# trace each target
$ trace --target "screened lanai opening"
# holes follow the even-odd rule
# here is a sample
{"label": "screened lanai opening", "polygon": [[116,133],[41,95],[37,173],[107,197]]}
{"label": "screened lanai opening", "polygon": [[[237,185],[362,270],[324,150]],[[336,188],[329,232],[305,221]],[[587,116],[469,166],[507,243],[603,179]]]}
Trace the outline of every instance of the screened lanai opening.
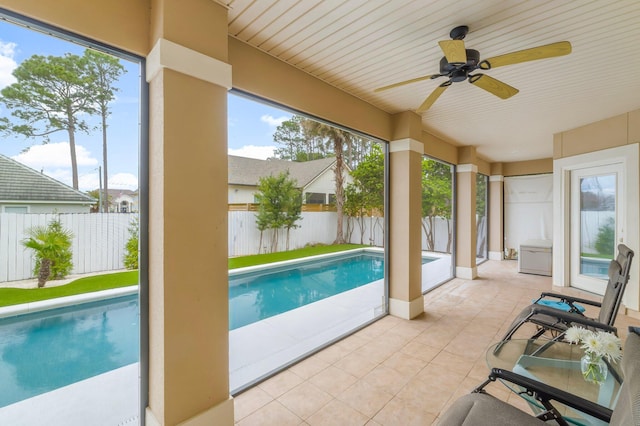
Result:
{"label": "screened lanai opening", "polygon": [[476,263],[479,264],[489,259],[488,258],[488,210],[489,202],[488,198],[489,194],[488,190],[489,176],[478,173],[476,176],[476,235],[477,239],[476,246]]}
{"label": "screened lanai opening", "polygon": [[421,227],[423,260],[422,269],[422,289],[423,293],[431,290],[454,277],[454,258],[455,226],[454,203],[455,197],[454,190],[455,166],[429,157],[424,156],[422,160],[422,178]]}
{"label": "screened lanai opening", "polygon": [[146,143],[141,145],[141,111],[145,104],[141,100],[141,59],[28,19],[0,10],[0,124],[3,136],[0,145],[0,424],[122,424],[140,419],[140,354],[146,321],[140,311],[147,296],[139,297],[139,289],[146,286],[146,262],[139,257],[141,243],[145,245],[146,203],[146,182],[140,178],[140,158],[146,158]]}
{"label": "screened lanai opening", "polygon": [[232,394],[238,393],[270,375],[376,320],[387,313],[385,220],[386,144],[357,133],[232,91],[228,98],[229,270],[230,387]]}

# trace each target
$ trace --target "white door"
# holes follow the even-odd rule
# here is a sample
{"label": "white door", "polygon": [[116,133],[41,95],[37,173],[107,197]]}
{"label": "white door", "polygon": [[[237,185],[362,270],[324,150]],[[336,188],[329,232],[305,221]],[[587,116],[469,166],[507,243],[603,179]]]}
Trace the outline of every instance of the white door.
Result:
{"label": "white door", "polygon": [[573,170],[571,176],[571,286],[598,294],[603,295],[606,287],[608,264],[615,257],[617,244],[624,241],[624,230],[626,229],[622,212],[626,211],[623,194],[624,167],[621,162],[607,165]]}

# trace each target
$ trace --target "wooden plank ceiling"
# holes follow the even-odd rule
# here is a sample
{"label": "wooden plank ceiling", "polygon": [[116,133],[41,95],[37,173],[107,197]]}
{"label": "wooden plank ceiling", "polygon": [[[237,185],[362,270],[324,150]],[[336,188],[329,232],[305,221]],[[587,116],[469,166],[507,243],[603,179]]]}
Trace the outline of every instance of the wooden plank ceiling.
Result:
{"label": "wooden plank ceiling", "polygon": [[456,145],[474,145],[480,156],[490,161],[507,162],[552,157],[553,134],[640,108],[640,0],[538,0],[532,1],[458,0],[230,0],[229,5],[229,34],[328,83],[356,96],[390,113],[415,110],[444,79],[428,80],[377,93],[375,88],[410,79],[439,72],[438,63],[443,55],[437,41],[449,39],[450,30],[459,25],[468,25],[470,30],[464,41],[467,48],[479,50],[481,59],[563,40],[571,41],[573,51],[570,55],[492,69],[485,73],[521,90],[516,96],[503,100],[467,82],[454,83],[422,117],[424,129]]}

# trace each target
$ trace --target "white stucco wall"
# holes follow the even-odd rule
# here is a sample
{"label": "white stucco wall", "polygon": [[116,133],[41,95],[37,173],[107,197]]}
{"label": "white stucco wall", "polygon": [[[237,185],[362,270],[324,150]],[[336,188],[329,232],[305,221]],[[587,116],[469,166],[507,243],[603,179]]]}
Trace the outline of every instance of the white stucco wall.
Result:
{"label": "white stucco wall", "polygon": [[[329,169],[319,176],[308,185],[304,188],[303,192],[316,193],[335,194],[335,184],[334,173],[333,169]],[[349,173],[345,173],[343,182],[345,187],[349,184],[353,182],[353,179]]]}
{"label": "white stucco wall", "polygon": [[256,192],[256,187],[245,186],[235,185],[228,185],[228,203],[254,203],[254,195]]}

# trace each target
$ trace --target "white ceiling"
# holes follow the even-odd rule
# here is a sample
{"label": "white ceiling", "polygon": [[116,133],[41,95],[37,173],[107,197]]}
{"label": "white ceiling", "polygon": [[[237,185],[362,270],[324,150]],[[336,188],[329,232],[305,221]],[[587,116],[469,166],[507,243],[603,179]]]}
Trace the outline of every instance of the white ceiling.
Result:
{"label": "white ceiling", "polygon": [[439,72],[438,63],[443,55],[437,43],[449,39],[449,30],[461,24],[471,28],[465,40],[466,47],[480,51],[481,59],[563,40],[571,41],[573,49],[571,55],[506,66],[485,73],[519,89],[520,93],[505,101],[466,82],[457,83],[450,87],[422,117],[423,126],[428,131],[456,145],[474,145],[480,156],[490,161],[505,162],[552,157],[553,134],[640,108],[640,0],[531,0],[525,1],[461,0],[227,0],[229,9],[229,34],[390,113],[415,110],[444,78],[416,83],[377,93],[372,92],[375,88],[410,79]]}

